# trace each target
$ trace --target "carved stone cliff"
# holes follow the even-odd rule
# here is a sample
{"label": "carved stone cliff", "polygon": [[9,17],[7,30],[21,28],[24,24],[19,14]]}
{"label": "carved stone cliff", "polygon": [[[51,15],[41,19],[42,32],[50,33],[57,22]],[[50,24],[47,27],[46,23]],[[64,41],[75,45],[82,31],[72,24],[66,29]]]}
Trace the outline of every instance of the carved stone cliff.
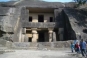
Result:
{"label": "carved stone cliff", "polygon": [[22,10],[26,8],[26,7],[30,7],[34,8],[32,7],[39,8],[37,7],[42,8],[52,8],[54,9],[54,13],[56,21],[56,23],[58,23],[60,27],[64,28],[64,32],[65,32],[64,34],[65,40],[69,40],[79,38],[81,35],[81,38],[86,39],[87,37],[87,23],[86,25],[87,21],[86,23],[87,19],[87,11],[82,10],[73,8],[75,5],[75,3],[67,3],[53,2],[49,2],[35,1],[31,1],[31,2],[27,0],[26,1],[10,2],[8,2],[0,3],[0,37],[4,37],[8,32],[8,34],[11,40],[12,39],[14,41],[18,41],[18,40],[22,35],[22,23],[21,21],[24,17],[25,16],[25,19],[28,19],[27,15],[26,17],[25,15],[29,13],[22,13],[27,11],[28,12],[27,10]]}

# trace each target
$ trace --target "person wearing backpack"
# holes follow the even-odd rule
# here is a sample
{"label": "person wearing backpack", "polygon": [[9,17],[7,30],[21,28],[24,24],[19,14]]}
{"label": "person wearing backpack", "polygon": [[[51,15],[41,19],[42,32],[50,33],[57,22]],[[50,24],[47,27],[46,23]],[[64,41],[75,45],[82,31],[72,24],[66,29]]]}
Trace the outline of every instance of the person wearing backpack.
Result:
{"label": "person wearing backpack", "polygon": [[80,47],[82,56],[87,56],[86,51],[86,42],[82,39],[81,38]]}

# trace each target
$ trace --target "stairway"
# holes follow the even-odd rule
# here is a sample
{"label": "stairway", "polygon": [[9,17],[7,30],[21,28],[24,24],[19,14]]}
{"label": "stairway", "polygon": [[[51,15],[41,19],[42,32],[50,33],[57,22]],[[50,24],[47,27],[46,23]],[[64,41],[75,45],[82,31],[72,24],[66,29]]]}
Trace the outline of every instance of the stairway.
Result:
{"label": "stairway", "polygon": [[6,42],[8,41],[1,39],[0,40],[0,54],[6,53],[9,52],[15,52],[7,47],[6,46]]}
{"label": "stairway", "polygon": [[0,54],[6,53],[7,52],[11,52],[7,50],[9,49],[8,48],[0,44]]}

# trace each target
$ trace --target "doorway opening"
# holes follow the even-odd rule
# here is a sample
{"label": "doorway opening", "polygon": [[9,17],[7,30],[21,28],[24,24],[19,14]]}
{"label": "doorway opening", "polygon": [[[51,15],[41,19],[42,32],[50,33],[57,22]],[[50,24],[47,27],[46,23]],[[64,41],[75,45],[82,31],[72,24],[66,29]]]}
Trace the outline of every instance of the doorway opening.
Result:
{"label": "doorway opening", "polygon": [[38,15],[38,22],[44,22],[44,15]]}
{"label": "doorway opening", "polygon": [[45,41],[44,32],[42,31],[37,32],[39,33],[38,40],[38,42],[44,42]]}
{"label": "doorway opening", "polygon": [[32,16],[29,16],[29,22],[32,22]]}
{"label": "doorway opening", "polygon": [[48,30],[42,30],[38,31],[38,42],[49,42],[49,35]]}
{"label": "doorway opening", "polygon": [[28,42],[32,42],[32,38],[30,36],[28,39]]}
{"label": "doorway opening", "polygon": [[53,22],[53,17],[50,17],[50,22]]}

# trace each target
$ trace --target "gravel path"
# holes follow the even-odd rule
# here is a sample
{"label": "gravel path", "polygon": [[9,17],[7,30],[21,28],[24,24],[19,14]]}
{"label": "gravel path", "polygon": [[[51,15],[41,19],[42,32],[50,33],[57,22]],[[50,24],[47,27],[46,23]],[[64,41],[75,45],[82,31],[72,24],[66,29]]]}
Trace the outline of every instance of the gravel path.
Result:
{"label": "gravel path", "polygon": [[[15,52],[5,53],[0,55],[0,58],[73,58],[73,57],[72,57],[67,54],[70,54],[70,51],[51,51],[51,50],[16,50]],[[75,58],[75,57],[74,58]]]}

